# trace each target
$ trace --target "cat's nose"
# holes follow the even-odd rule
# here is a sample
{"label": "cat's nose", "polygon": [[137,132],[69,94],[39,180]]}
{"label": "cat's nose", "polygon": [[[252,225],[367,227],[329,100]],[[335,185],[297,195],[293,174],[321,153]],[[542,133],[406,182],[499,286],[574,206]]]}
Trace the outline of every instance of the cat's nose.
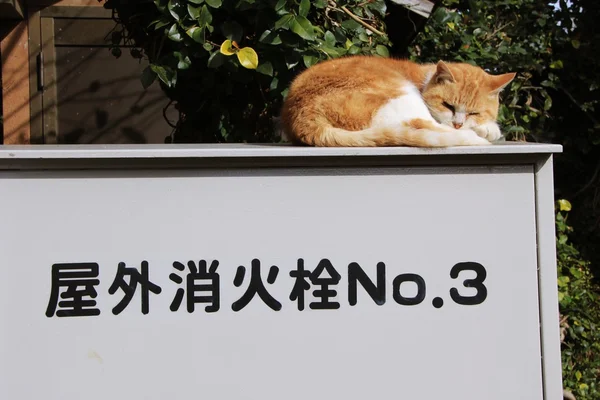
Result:
{"label": "cat's nose", "polygon": [[453,122],[453,125],[455,129],[457,129],[461,128],[463,124],[458,122]]}

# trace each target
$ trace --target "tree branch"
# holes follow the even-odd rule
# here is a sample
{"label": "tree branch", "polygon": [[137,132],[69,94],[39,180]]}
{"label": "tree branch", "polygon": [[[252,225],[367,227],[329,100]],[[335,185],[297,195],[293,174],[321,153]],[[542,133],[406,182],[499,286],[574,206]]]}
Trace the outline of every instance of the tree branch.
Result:
{"label": "tree branch", "polygon": [[[379,30],[364,21],[359,17],[354,14],[345,6],[341,6],[340,9],[349,16],[349,17],[374,33],[380,36],[387,36],[387,34],[386,33]],[[335,1],[331,1],[331,2],[335,7],[339,7]]]}

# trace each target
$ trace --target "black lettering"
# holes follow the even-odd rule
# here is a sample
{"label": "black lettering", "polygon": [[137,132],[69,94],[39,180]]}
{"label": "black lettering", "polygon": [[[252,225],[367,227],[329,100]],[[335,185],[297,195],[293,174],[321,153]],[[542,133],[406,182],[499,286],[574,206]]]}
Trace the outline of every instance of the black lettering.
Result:
{"label": "black lettering", "polygon": [[358,263],[354,262],[349,264],[348,269],[348,285],[349,289],[348,293],[349,303],[352,307],[357,304],[357,282],[360,282],[362,286],[377,305],[381,305],[385,304],[385,296],[386,292],[385,283],[385,264],[381,262],[377,264],[377,287],[363,270]]}
{"label": "black lettering", "polygon": [[[128,305],[131,301],[139,284],[141,288],[141,310],[144,315],[149,314],[149,293],[160,294],[162,290],[161,288],[149,280],[148,265],[148,261],[142,261],[141,266],[141,273],[135,268],[129,267],[123,262],[119,262],[117,273],[113,282],[108,290],[111,295],[115,294],[118,288],[124,292],[124,298],[114,307],[112,311],[114,315],[120,314]],[[124,279],[129,276],[129,283]]]}
{"label": "black lettering", "polygon": [[456,279],[461,271],[475,271],[477,275],[474,279],[468,279],[463,282],[463,286],[469,288],[475,288],[478,292],[473,296],[461,296],[456,288],[451,288],[450,291],[451,298],[457,303],[463,305],[477,305],[483,303],[487,297],[487,288],[483,283],[487,277],[487,273],[483,265],[475,262],[463,262],[457,264],[451,269],[450,273],[451,279]]}
{"label": "black lettering", "polygon": [[[267,306],[276,311],[281,311],[282,305],[277,300],[268,293],[262,281],[260,270],[260,260],[254,259],[251,263],[251,276],[249,285],[243,296],[232,304],[232,309],[237,312],[246,307],[256,294],[260,297]],[[244,266],[238,266],[234,280],[234,284],[237,288],[242,284],[244,279],[246,270]],[[273,284],[277,277],[279,270],[278,266],[272,266],[269,270],[267,281],[269,284]]]}
{"label": "black lettering", "polygon": [[[308,306],[312,309],[317,309],[321,310],[326,309],[339,309],[340,305],[339,302],[330,301],[330,298],[337,296],[337,291],[328,287],[331,285],[337,285],[342,277],[339,274],[328,259],[322,259],[312,273],[310,279],[314,286],[321,286],[321,289],[317,289],[313,291],[313,296],[321,300],[317,302],[311,302]],[[323,274],[330,275],[324,278]]]}
{"label": "black lettering", "polygon": [[[94,316],[100,315],[100,310],[95,307],[97,303],[94,299],[98,296],[95,286],[99,285],[99,267],[97,263],[62,263],[52,265],[51,286],[51,292],[48,306],[46,312],[46,317],[53,317],[56,312],[56,316],[61,317],[71,317]],[[61,288],[66,288],[64,289],[61,294]],[[59,301],[59,297],[64,300]],[[58,311],[55,309],[59,307]]]}
{"label": "black lettering", "polygon": [[304,310],[305,291],[310,290],[310,283],[306,280],[311,277],[311,272],[304,269],[304,259],[298,259],[297,264],[297,269],[290,272],[290,276],[295,279],[294,285],[291,292],[289,297],[291,301],[297,301],[299,311]]}
{"label": "black lettering", "polygon": [[[192,314],[195,309],[195,304],[199,304],[203,303],[208,304],[205,308],[205,312],[209,313],[218,311],[220,307],[220,290],[219,283],[220,279],[219,275],[216,271],[219,264],[217,260],[213,260],[208,270],[206,260],[200,260],[197,267],[193,260],[187,263],[189,271],[186,276],[186,283],[185,288],[179,287],[170,306],[171,311],[177,311],[182,303],[184,295],[186,295],[187,311]],[[179,284],[183,284],[183,279],[176,273],[171,273],[169,277],[171,281]],[[185,270],[184,265],[179,262],[174,262],[173,267],[181,272]]]}
{"label": "black lettering", "polygon": [[[426,292],[426,288],[424,279],[420,276],[416,274],[403,274],[397,276],[393,281],[393,295],[394,299],[398,304],[410,306],[420,304],[425,298]],[[417,286],[417,293],[413,298],[408,297],[404,297],[401,293],[400,288],[403,282],[414,282]]]}

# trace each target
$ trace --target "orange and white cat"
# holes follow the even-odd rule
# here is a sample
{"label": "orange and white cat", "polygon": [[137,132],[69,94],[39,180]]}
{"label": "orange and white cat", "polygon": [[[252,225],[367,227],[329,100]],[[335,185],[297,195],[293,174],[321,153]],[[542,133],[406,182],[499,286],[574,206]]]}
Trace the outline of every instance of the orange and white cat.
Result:
{"label": "orange and white cat", "polygon": [[364,56],[353,56],[321,62],[299,74],[293,82],[282,108],[281,121],[284,135],[294,143],[315,146],[400,146],[437,147],[487,145],[501,137],[501,132],[497,122],[499,103],[499,94],[515,77],[515,73],[492,75],[480,68],[464,63],[417,64],[406,60]]}

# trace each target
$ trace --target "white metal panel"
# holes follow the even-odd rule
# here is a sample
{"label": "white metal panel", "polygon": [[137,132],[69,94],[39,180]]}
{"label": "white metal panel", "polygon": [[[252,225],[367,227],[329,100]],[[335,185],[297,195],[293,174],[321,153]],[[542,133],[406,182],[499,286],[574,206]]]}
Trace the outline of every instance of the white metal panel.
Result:
{"label": "white metal panel", "polygon": [[385,147],[367,147],[363,148],[343,147],[309,147],[284,144],[182,144],[158,145],[154,144],[134,145],[55,145],[33,146],[0,146],[0,160],[48,160],[59,159],[63,160],[82,159],[137,159],[142,158],[165,159],[190,158],[240,158],[289,157],[294,158],[305,157],[412,156],[423,156],[458,155],[462,156],[473,155],[480,155],[535,154],[561,152],[562,146],[552,144],[538,144],[514,142],[504,142],[488,146],[464,146],[445,148]]}
{"label": "white metal panel", "polygon": [[[351,400],[395,397],[410,399],[542,399],[542,384],[538,301],[534,177],[532,165],[511,167],[347,169],[200,171],[78,171],[4,172],[0,173],[0,207],[6,211],[0,230],[0,398],[14,400],[38,398],[66,400],[119,398],[136,399],[321,399],[342,398]],[[51,290],[51,268],[54,263],[94,262],[99,264],[98,317],[46,317]],[[177,312],[169,308],[180,286],[168,277],[173,273],[186,276],[172,267],[174,261],[219,260],[220,310],[207,314],[202,303],[190,314],[184,302]],[[301,312],[289,296],[295,282],[290,275],[300,257],[309,271],[326,257],[340,274],[336,300],[341,306],[334,310],[311,310],[314,287],[306,292],[306,308]],[[161,287],[161,294],[149,293],[149,312],[145,316],[140,309],[140,287],[125,311],[116,316],[110,311],[123,298],[123,292],[107,293],[121,261],[137,269],[147,260],[150,281]],[[357,306],[348,305],[348,265],[356,261],[374,281],[377,262],[386,263],[386,303],[378,307],[360,286]],[[466,271],[453,280],[449,272],[457,262],[478,262],[486,269],[487,298],[479,305],[459,305],[451,299],[450,288],[457,287],[462,296],[472,296],[476,291],[461,284],[475,275]],[[238,313],[230,306],[246,292],[252,259],[259,258],[265,288],[283,307],[274,312],[257,297]],[[406,272],[420,275],[426,283],[426,299],[416,306],[400,305],[394,300],[393,279]],[[240,288],[233,283],[238,265],[249,270]],[[412,297],[416,292],[416,284],[401,284],[402,295]],[[269,268],[278,265],[279,273],[273,284],[266,282]],[[436,296],[444,300],[441,309],[432,305]]]}
{"label": "white metal panel", "polygon": [[556,246],[555,225],[554,193],[553,174],[553,159],[550,157],[543,162],[537,164],[535,173],[536,187],[536,216],[537,220],[539,277],[542,336],[543,362],[543,375],[545,395],[545,399],[562,399],[563,395],[560,334],[559,311],[559,304],[557,286]]}

